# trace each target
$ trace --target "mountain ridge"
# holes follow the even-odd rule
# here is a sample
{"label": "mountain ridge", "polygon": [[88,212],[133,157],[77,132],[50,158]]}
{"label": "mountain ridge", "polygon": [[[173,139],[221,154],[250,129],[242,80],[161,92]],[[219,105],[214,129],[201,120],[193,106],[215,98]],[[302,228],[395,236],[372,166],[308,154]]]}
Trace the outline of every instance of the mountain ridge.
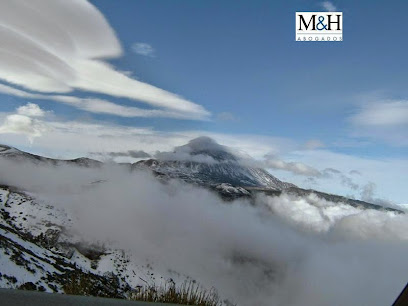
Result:
{"label": "mountain ridge", "polygon": [[[132,164],[128,162],[116,165],[127,168],[131,171],[150,171],[158,178],[162,180],[176,179],[212,190],[218,194],[225,200],[232,200],[242,197],[253,197],[260,193],[274,196],[278,196],[285,192],[292,195],[301,196],[309,195],[313,193],[318,195],[322,198],[335,202],[345,202],[352,206],[391,211],[402,213],[399,209],[379,205],[360,200],[353,199],[343,196],[315,190],[301,188],[291,183],[282,181],[277,178],[264,169],[242,165],[238,156],[227,147],[217,143],[209,137],[202,136],[194,139],[184,145],[175,148],[173,152],[167,152],[159,155],[163,160],[153,159],[141,160]],[[105,163],[85,157],[64,160],[45,157],[22,151],[10,146],[0,144],[0,158],[18,161],[28,161],[38,165],[45,164],[56,166],[63,165],[72,165],[82,167],[102,167]],[[202,157],[211,157],[205,158],[201,161]]]}
{"label": "mountain ridge", "polygon": [[72,159],[58,159],[46,157],[19,150],[17,148],[6,145],[0,144],[0,157],[5,158],[16,161],[29,161],[35,164],[42,164],[61,165],[65,164],[70,165],[76,165],[81,166],[94,167],[102,165],[103,163],[97,160],[85,157],[81,157]]}

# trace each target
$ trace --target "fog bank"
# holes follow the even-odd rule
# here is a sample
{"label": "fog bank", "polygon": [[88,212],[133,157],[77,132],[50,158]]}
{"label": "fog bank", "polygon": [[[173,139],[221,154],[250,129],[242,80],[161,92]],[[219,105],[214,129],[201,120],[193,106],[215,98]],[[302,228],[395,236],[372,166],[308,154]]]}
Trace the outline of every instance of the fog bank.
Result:
{"label": "fog bank", "polygon": [[112,246],[129,250],[134,258],[147,259],[160,271],[173,270],[193,278],[207,287],[215,287],[222,297],[243,305],[391,305],[408,279],[408,264],[406,258],[408,251],[408,219],[405,215],[379,211],[358,209],[345,204],[328,202],[313,195],[306,198],[299,198],[284,194],[279,197],[258,196],[254,203],[244,200],[238,200],[227,204],[211,191],[173,181],[163,184],[146,172],[131,172],[122,167],[110,165],[95,169],[70,166],[50,167],[11,162],[0,159],[0,184],[12,185],[28,192],[41,201],[45,201],[65,210],[73,217],[73,229],[89,241],[112,241]]}

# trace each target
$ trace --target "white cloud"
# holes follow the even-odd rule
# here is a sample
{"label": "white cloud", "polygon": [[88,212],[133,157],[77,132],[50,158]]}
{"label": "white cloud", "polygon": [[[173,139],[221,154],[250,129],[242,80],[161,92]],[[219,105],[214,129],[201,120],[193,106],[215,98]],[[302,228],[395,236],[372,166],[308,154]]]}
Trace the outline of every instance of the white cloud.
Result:
{"label": "white cloud", "polygon": [[37,104],[29,103],[25,105],[17,108],[17,113],[21,115],[24,115],[30,117],[42,117],[45,115],[45,111],[42,110]]}
{"label": "white cloud", "polygon": [[[289,139],[247,134],[228,134],[214,133],[195,130],[177,131],[160,131],[144,127],[119,126],[98,121],[85,122],[77,121],[61,121],[55,116],[47,116],[40,118],[31,118],[27,119],[8,117],[20,114],[0,113],[0,119],[2,138],[0,142],[20,148],[24,148],[30,145],[30,152],[52,157],[67,158],[74,158],[82,156],[96,157],[92,153],[97,152],[109,154],[109,152],[126,152],[130,150],[143,150],[153,156],[157,151],[166,152],[173,151],[174,147],[184,145],[192,139],[204,135],[211,137],[219,143],[232,148],[236,152],[245,158],[245,153],[251,166],[270,167],[271,173],[279,178],[307,188],[309,184],[313,183],[313,188],[322,191],[361,198],[361,188],[372,182],[379,186],[372,198],[377,199],[383,199],[397,203],[406,203],[408,195],[404,184],[408,170],[408,160],[392,158],[386,159],[376,159],[364,158],[322,150],[311,150],[293,151],[300,147]],[[327,174],[327,168],[333,168],[340,173],[334,173],[330,178]],[[304,183],[304,175],[314,176],[313,182]],[[363,174],[350,177],[343,175],[350,172]],[[136,161],[130,156],[122,158],[130,162]],[[33,143],[29,141],[35,139]]]}
{"label": "white cloud", "polygon": [[[273,213],[283,218],[293,225],[304,231],[317,232],[342,231],[348,226],[347,234],[355,237],[364,238],[371,238],[385,236],[389,239],[401,239],[408,240],[408,235],[399,231],[392,233],[385,231],[381,233],[381,226],[376,226],[385,221],[382,217],[385,214],[392,218],[397,217],[398,221],[394,219],[401,226],[406,216],[399,218],[393,213],[387,213],[370,210],[365,210],[351,206],[341,202],[337,203],[324,200],[313,194],[303,197],[283,194],[279,197],[265,197],[261,200],[264,200]],[[344,222],[351,219],[352,216],[352,222]],[[403,226],[405,228],[408,224]]]}
{"label": "white cloud", "polygon": [[46,112],[37,105],[32,103],[25,104],[26,105],[18,107],[15,114],[10,114],[6,116],[3,122],[0,126],[0,134],[18,134],[25,135],[32,145],[34,138],[42,136],[46,132],[50,129],[48,125],[43,121],[36,118],[45,117]]}
{"label": "white cloud", "polygon": [[150,44],[142,42],[137,42],[133,44],[131,48],[132,48],[133,52],[137,53],[137,54],[150,57],[154,57],[155,51],[153,47]]}
{"label": "white cloud", "polygon": [[69,93],[76,89],[132,99],[157,107],[180,113],[182,117],[190,116],[194,118],[207,118],[210,114],[203,107],[167,91],[131,78],[101,60],[120,56],[123,51],[113,31],[101,13],[88,1],[82,0],[65,1],[61,0],[27,1],[17,1],[7,0],[0,3],[0,18],[3,22],[0,26],[0,39],[2,43],[2,52],[0,52],[0,79],[9,83],[18,85],[31,90],[46,93]]}
{"label": "white cloud", "polygon": [[329,12],[333,12],[337,11],[337,8],[332,2],[328,1],[325,1],[321,2],[321,5],[324,10]]}
{"label": "white cloud", "polygon": [[20,134],[25,135],[29,140],[31,144],[34,138],[42,136],[44,132],[48,130],[47,126],[40,121],[29,117],[24,115],[14,114],[6,117],[3,123],[0,127],[0,134]]}

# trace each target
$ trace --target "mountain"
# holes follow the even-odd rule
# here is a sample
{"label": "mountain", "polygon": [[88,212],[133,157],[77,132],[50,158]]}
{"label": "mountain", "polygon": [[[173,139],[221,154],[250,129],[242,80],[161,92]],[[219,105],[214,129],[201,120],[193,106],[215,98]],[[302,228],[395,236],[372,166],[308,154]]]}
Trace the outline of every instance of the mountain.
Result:
{"label": "mountain", "polygon": [[[176,147],[173,152],[165,152],[156,155],[160,158],[144,160],[131,164],[118,164],[119,166],[132,171],[152,171],[157,178],[162,180],[176,179],[213,190],[225,200],[232,200],[242,197],[248,197],[252,198],[257,194],[262,193],[271,196],[278,196],[284,193],[302,197],[314,194],[323,199],[337,203],[346,203],[351,206],[371,209],[401,212],[400,210],[332,194],[322,192],[311,189],[302,189],[293,184],[279,180],[264,169],[246,165],[248,158],[233,151],[229,148],[219,144],[209,137],[198,137],[185,145]],[[28,153],[9,146],[0,144],[0,158],[20,162],[29,162],[39,165],[50,165],[54,166],[71,165],[81,167],[103,167],[103,162],[84,157],[68,160],[54,159]]]}
{"label": "mountain", "polygon": [[188,144],[176,148],[173,153],[161,154],[162,159],[152,159],[139,161],[132,167],[141,169],[147,168],[153,171],[157,176],[161,177],[182,179],[184,181],[204,186],[220,186],[219,191],[222,186],[251,187],[261,187],[276,190],[282,190],[296,186],[290,183],[284,182],[275,177],[263,169],[245,165],[237,155],[232,152],[227,147],[220,145],[210,138],[206,137],[200,137],[190,141]]}
{"label": "mountain", "polygon": [[280,180],[262,168],[258,168],[246,165],[247,161],[247,157],[242,157],[238,154],[232,151],[227,147],[217,143],[209,137],[200,137],[190,141],[188,144],[178,147],[171,153],[159,154],[160,159],[155,159],[143,160],[133,164],[133,169],[150,169],[158,177],[162,179],[179,179],[183,181],[212,189],[218,193],[226,200],[231,200],[241,197],[250,197],[255,194],[262,193],[272,196],[279,196],[284,192],[293,195],[303,197],[313,194],[317,194],[320,198],[337,203],[346,203],[354,207],[362,207],[368,209],[395,211],[399,210],[327,193],[317,191],[312,189],[308,190],[300,188],[293,184],[286,182]]}

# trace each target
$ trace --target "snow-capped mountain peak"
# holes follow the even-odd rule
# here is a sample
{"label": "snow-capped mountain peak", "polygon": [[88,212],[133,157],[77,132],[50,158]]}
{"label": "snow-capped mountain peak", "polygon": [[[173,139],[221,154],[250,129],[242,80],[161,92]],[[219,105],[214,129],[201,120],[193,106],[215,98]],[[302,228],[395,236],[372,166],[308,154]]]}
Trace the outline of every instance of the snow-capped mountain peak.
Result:
{"label": "snow-capped mountain peak", "polygon": [[201,185],[213,186],[224,183],[239,187],[259,187],[277,190],[283,190],[290,187],[295,187],[295,185],[281,181],[263,169],[245,165],[236,153],[231,149],[225,146],[219,144],[209,137],[200,137],[190,141],[188,144],[175,148],[174,152],[158,154],[156,159],[152,159],[140,161],[134,165],[138,168],[148,168],[154,171],[157,175],[173,178],[181,179],[187,182],[194,183]]}
{"label": "snow-capped mountain peak", "polygon": [[174,152],[175,154],[180,153],[186,153],[192,156],[196,156],[201,155],[208,156],[219,162],[226,161],[237,161],[237,158],[228,147],[219,144],[211,138],[205,136],[201,136],[190,141],[185,145],[181,146],[175,148]]}

